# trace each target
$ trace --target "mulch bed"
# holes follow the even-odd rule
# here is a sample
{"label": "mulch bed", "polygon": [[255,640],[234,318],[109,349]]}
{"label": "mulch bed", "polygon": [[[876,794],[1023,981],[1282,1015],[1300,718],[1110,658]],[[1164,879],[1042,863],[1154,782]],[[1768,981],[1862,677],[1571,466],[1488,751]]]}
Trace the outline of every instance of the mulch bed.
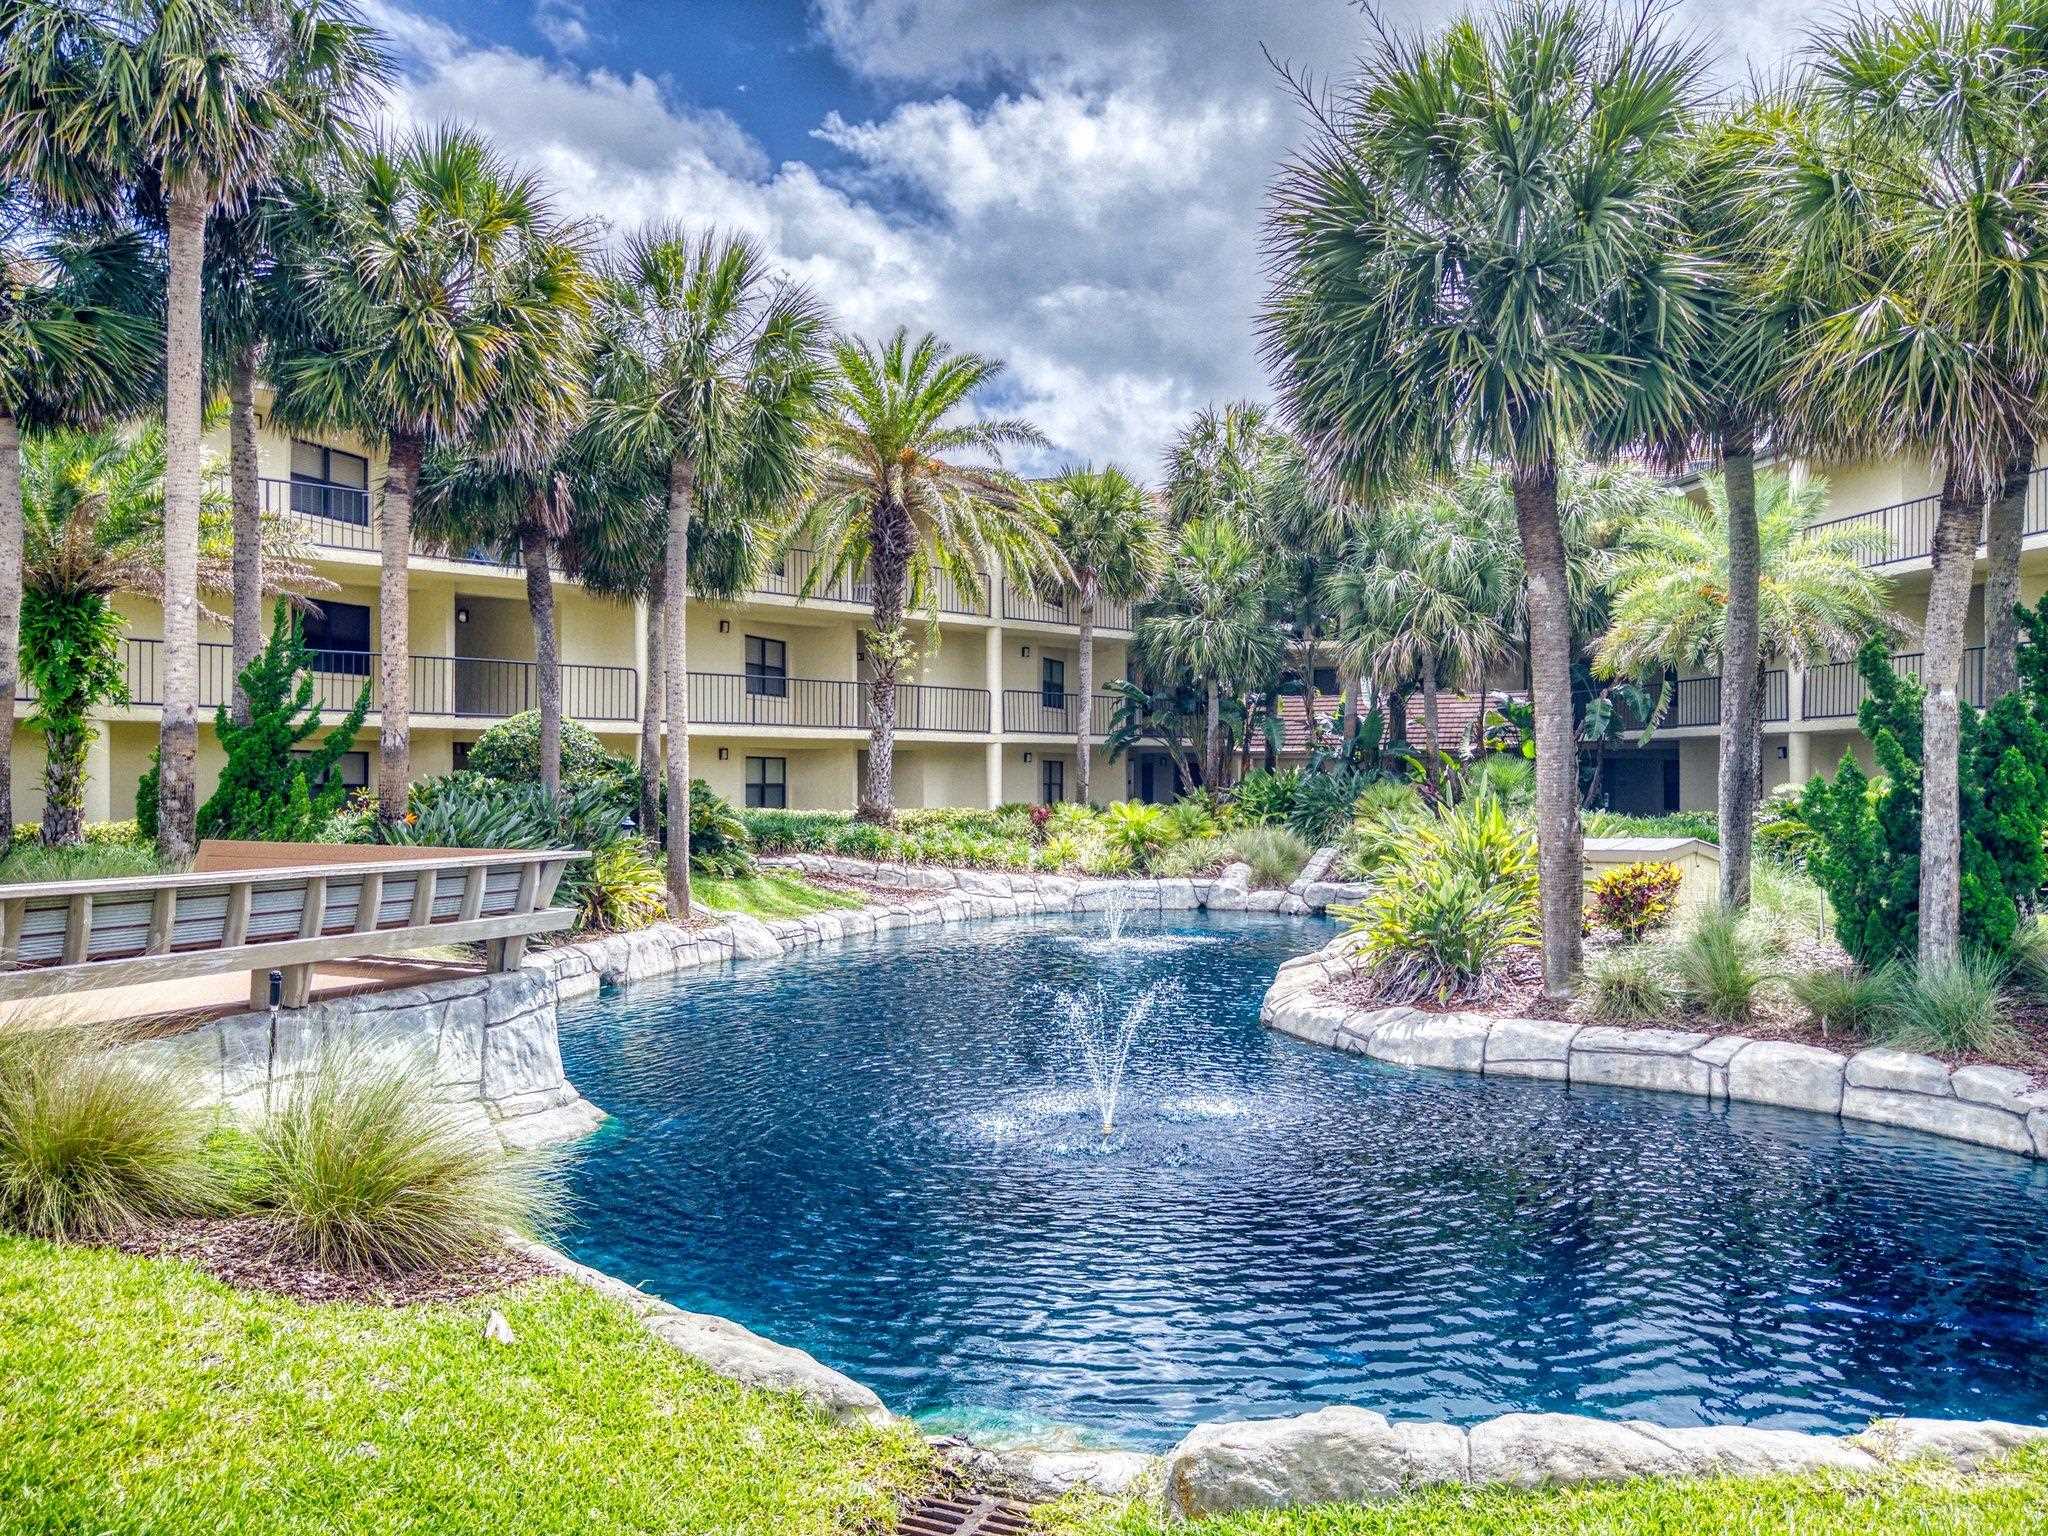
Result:
{"label": "mulch bed", "polygon": [[555,1273],[540,1261],[507,1250],[460,1269],[396,1277],[332,1272],[301,1261],[280,1247],[272,1222],[258,1215],[170,1222],[117,1239],[112,1246],[132,1255],[181,1259],[237,1289],[265,1292],[305,1302],[350,1302],[389,1307],[451,1302],[503,1291],[515,1285]]}

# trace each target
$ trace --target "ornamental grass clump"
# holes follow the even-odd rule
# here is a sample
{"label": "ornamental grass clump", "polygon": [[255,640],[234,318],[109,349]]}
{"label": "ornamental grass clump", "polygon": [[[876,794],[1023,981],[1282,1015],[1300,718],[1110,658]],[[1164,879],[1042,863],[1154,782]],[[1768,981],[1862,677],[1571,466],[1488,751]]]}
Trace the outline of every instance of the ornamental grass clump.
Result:
{"label": "ornamental grass clump", "polygon": [[470,1264],[500,1249],[505,1229],[544,1233],[562,1219],[565,1199],[559,1159],[535,1154],[509,1154],[433,1096],[430,1073],[414,1060],[377,1061],[348,1051],[325,1056],[316,1070],[290,1091],[258,1132],[265,1198],[280,1245],[298,1258],[330,1271],[396,1275]]}
{"label": "ornamental grass clump", "polygon": [[1879,1030],[1880,1022],[1893,1011],[1910,979],[1905,968],[1896,961],[1887,961],[1872,969],[1822,970],[1794,976],[1789,985],[1794,999],[1807,1010],[1826,1036],[1837,1031],[1856,1039],[1870,1038]]}
{"label": "ornamental grass clump", "polygon": [[1764,945],[1739,914],[1718,907],[1701,911],[1670,950],[1673,972],[1688,1000],[1714,1020],[1732,1023],[1748,1022],[1776,974]]}
{"label": "ornamental grass clump", "polygon": [[1983,953],[1966,952],[1954,962],[1920,968],[1909,975],[1875,1015],[1872,1036],[1878,1043],[1899,1049],[1954,1056],[1973,1055],[2012,1058],[2024,1048],[2025,1040],[2012,1022],[2004,990],[2009,968],[2000,960]]}
{"label": "ornamental grass clump", "polygon": [[1583,977],[1583,1010],[1597,1021],[1622,1023],[1668,1019],[1680,1010],[1684,1000],[1667,951],[1661,946],[1633,944],[1605,949],[1589,958]]}
{"label": "ornamental grass clump", "polygon": [[118,1050],[97,1034],[66,1029],[15,1027],[0,1030],[0,1227],[29,1236],[48,1239],[103,1239],[151,1222],[213,1209],[222,1194],[222,1179],[206,1148],[213,1116],[196,1105],[197,1096],[181,1074]]}

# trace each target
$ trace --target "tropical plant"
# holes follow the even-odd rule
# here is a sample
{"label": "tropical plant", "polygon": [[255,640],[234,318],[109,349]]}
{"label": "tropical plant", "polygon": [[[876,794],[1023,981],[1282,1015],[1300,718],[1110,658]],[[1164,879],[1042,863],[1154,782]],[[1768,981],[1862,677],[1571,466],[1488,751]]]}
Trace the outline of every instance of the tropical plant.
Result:
{"label": "tropical plant", "polygon": [[[974,353],[958,353],[929,333],[914,342],[900,329],[878,348],[862,340],[842,340],[834,349],[836,367],[818,434],[816,485],[795,526],[795,538],[817,552],[804,593],[863,571],[872,586],[871,627],[865,638],[872,721],[861,815],[884,822],[894,816],[893,769],[897,679],[916,649],[905,626],[906,612],[923,605],[935,615],[942,584],[980,594],[996,576],[1028,587],[1050,575],[1064,583],[1072,574],[1053,542],[1053,523],[1043,505],[1000,462],[1005,448],[1043,446],[1043,435],[1021,419],[989,416],[955,419],[1002,371],[1000,362]],[[986,463],[956,462],[962,453],[978,454]]]}
{"label": "tropical plant", "polygon": [[1077,596],[1079,709],[1076,730],[1077,799],[1083,804],[1091,802],[1092,720],[1094,693],[1094,629],[1099,601],[1128,603],[1147,595],[1158,576],[1164,552],[1160,525],[1142,490],[1113,464],[1099,471],[1090,466],[1067,470],[1039,491],[1051,524],[1051,540],[1073,577]]}
{"label": "tropical plant", "polygon": [[1221,829],[1215,807],[1204,794],[1199,793],[1183,797],[1164,810],[1174,840],[1214,837]]}
{"label": "tropical plant", "polygon": [[1881,1019],[1893,1014],[1901,988],[1907,983],[1907,970],[1898,961],[1887,961],[1873,969],[1821,970],[1800,973],[1791,978],[1789,985],[1793,998],[1811,1014],[1824,1036],[1835,1030],[1856,1039],[1870,1038],[1877,1030]]}
{"label": "tropical plant", "polygon": [[213,1119],[185,1077],[133,1054],[114,1050],[109,1039],[64,1028],[16,1025],[0,1031],[0,1228],[43,1239],[106,1239],[150,1220],[194,1214],[212,1207],[220,1189],[205,1148]]}
{"label": "tropical plant", "polygon": [[1661,945],[1628,945],[1601,949],[1590,957],[1585,970],[1582,1005],[1587,1015],[1596,1020],[1620,1023],[1636,1023],[1671,1019],[1685,1001],[1672,971],[1670,956]]}
{"label": "tropical plant", "polygon": [[1382,27],[1370,41],[1356,77],[1330,102],[1303,83],[1317,127],[1275,186],[1269,218],[1275,281],[1263,322],[1265,351],[1291,424],[1335,482],[1368,496],[1417,464],[1442,474],[1468,458],[1491,457],[1509,479],[1524,570],[1536,728],[1545,990],[1566,996],[1580,968],[1581,883],[1567,550],[1559,513],[1559,466],[1583,437],[1643,440],[1685,412],[1694,386],[1669,362],[1695,324],[1692,265],[1666,249],[1676,210],[1667,172],[1700,85],[1699,50],[1671,40],[1656,22],[1535,0],[1516,0],[1489,20],[1461,19],[1433,37],[1409,38]]}
{"label": "tropical plant", "polygon": [[752,873],[751,841],[746,825],[731,805],[701,780],[693,780],[690,789],[690,829],[692,866],[700,872],[724,878],[736,878]]}
{"label": "tropical plant", "polygon": [[1204,697],[1202,784],[1211,790],[1223,790],[1223,696],[1232,687],[1254,682],[1274,668],[1285,651],[1282,637],[1266,613],[1262,559],[1252,540],[1229,518],[1220,514],[1198,518],[1182,526],[1159,588],[1137,625],[1137,645],[1146,662],[1162,672],[1184,672],[1200,683]]}
{"label": "tropical plant", "polygon": [[1106,809],[1103,836],[1108,849],[1128,860],[1131,866],[1140,870],[1148,869],[1156,855],[1174,841],[1175,830],[1165,811],[1159,806],[1133,800],[1112,802]]}
{"label": "tropical plant", "polygon": [[161,285],[139,233],[125,229],[79,235],[53,234],[0,179],[0,848],[12,841],[12,748],[20,660],[19,645],[22,593],[22,431],[97,425],[131,411],[160,372],[161,329],[151,312],[150,289]]}
{"label": "tropical plant", "polygon": [[329,1271],[389,1276],[468,1265],[502,1250],[506,1231],[544,1232],[559,1222],[565,1209],[558,1162],[534,1153],[510,1154],[434,1095],[433,1073],[411,1059],[377,1059],[365,1052],[330,1051],[284,1095],[257,1132],[257,1160],[266,1207],[281,1243],[300,1258]]}
{"label": "tropical plant", "polygon": [[1285,889],[1300,873],[1314,852],[1312,845],[1284,826],[1262,825],[1236,829],[1226,834],[1224,840],[1230,855],[1251,867],[1251,887],[1255,889]]}
{"label": "tropical plant", "polygon": [[1303,779],[1297,770],[1273,771],[1254,769],[1239,780],[1230,790],[1231,800],[1243,820],[1254,825],[1285,823],[1289,818]]}
{"label": "tropical plant", "polygon": [[302,751],[300,746],[320,732],[322,723],[310,653],[304,645],[299,620],[285,603],[277,604],[269,644],[239,675],[239,693],[248,702],[246,723],[237,723],[227,704],[219,705],[214,725],[226,757],[213,794],[198,812],[198,836],[280,841],[313,841],[348,796],[348,788],[334,768],[352,747],[370,706],[371,692],[366,681],[344,719],[316,747]]}
{"label": "tropical plant", "polygon": [[621,841],[596,853],[582,886],[578,929],[597,932],[622,932],[643,928],[661,920],[666,915],[666,885],[662,868],[638,842]]}
{"label": "tropical plant", "polygon": [[1640,941],[1651,929],[1664,925],[1676,911],[1683,874],[1677,865],[1661,862],[1637,861],[1616,867],[1596,878],[1590,889],[1590,909],[1594,925],[1613,930],[1630,942]]}
{"label": "tropical plant", "polygon": [[[527,710],[491,725],[471,744],[465,767],[469,772],[515,784],[541,783],[541,718],[538,710]],[[574,720],[563,720],[561,731],[561,785],[575,791],[596,784],[619,785],[630,777],[632,766],[609,751],[594,731]]]}
{"label": "tropical plant", "polygon": [[534,849],[575,848],[597,851],[622,839],[626,814],[616,783],[599,783],[551,797],[535,782],[509,783],[464,770],[416,782],[408,815],[395,823],[378,818],[372,830],[376,841],[398,846]]}
{"label": "tropical plant", "polygon": [[406,813],[410,776],[409,572],[414,507],[426,454],[436,443],[478,442],[514,461],[528,457],[572,408],[583,381],[572,360],[590,290],[578,231],[557,222],[539,179],[507,165],[483,139],[465,129],[424,130],[337,157],[329,170],[294,185],[279,242],[279,279],[302,297],[273,351],[274,423],[318,430],[344,428],[385,447],[387,463],[377,496],[380,638],[378,805],[381,817],[393,822]]}
{"label": "tropical plant", "polygon": [[162,209],[166,231],[165,571],[159,839],[167,859],[190,854],[196,822],[199,671],[198,612],[202,501],[202,279],[208,218],[240,206],[280,161],[310,143],[344,140],[390,69],[373,33],[333,0],[126,0],[105,6],[26,0],[10,9],[8,46],[0,54],[0,175],[19,178],[52,203],[92,213],[113,213],[143,188]]}
{"label": "tropical plant", "polygon": [[1370,781],[1361,770],[1339,767],[1323,772],[1303,775],[1297,786],[1287,820],[1290,829],[1313,846],[1320,847],[1332,841],[1352,820],[1359,797]]}
{"label": "tropical plant", "polygon": [[2009,970],[2000,958],[1968,950],[1956,962],[1915,967],[1902,978],[1873,1019],[1872,1038],[1882,1044],[1904,1050],[2017,1059],[2025,1047],[2025,1039],[2014,1023],[2004,990]]}
{"label": "tropical plant", "polygon": [[1749,1021],[1765,989],[1777,979],[1770,960],[1755,932],[1746,924],[1741,913],[1717,906],[1699,910],[1670,950],[1672,971],[1687,999],[1712,1019],[1736,1024]]}

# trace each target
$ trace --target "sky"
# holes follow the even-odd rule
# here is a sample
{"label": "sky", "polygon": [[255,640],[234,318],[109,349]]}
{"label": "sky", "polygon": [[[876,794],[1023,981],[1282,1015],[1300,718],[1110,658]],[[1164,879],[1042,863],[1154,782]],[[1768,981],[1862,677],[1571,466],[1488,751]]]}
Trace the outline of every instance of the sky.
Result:
{"label": "sky", "polygon": [[[1265,186],[1301,135],[1300,118],[1269,56],[1321,78],[1343,75],[1365,36],[1365,17],[1349,0],[392,0],[357,0],[392,37],[403,74],[389,107],[397,122],[466,122],[551,178],[563,214],[600,221],[607,238],[655,220],[743,231],[761,242],[787,276],[812,286],[847,331],[876,338],[901,325],[1004,360],[1008,368],[976,408],[1034,420],[1053,445],[1014,464],[1027,473],[1109,461],[1153,481],[1175,430],[1204,405],[1270,394],[1256,356],[1255,323],[1264,288],[1258,232]],[[1777,62],[1799,42],[1800,20],[1773,0],[1678,0],[1673,21],[1698,35],[1723,83]],[[1397,27],[1427,26],[1450,12],[1449,0],[1389,0],[1382,12]]]}

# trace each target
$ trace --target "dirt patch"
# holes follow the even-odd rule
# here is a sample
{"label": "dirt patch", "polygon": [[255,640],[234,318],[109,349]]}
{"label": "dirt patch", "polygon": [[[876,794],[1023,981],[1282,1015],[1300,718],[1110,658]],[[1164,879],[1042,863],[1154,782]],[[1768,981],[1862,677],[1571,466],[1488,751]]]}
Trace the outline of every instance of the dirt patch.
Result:
{"label": "dirt patch", "polygon": [[944,895],[949,893],[926,888],[885,885],[871,881],[834,874],[808,874],[803,877],[807,883],[822,889],[863,896],[871,901],[892,905],[901,905],[914,900]]}
{"label": "dirt patch", "polygon": [[195,1219],[170,1223],[126,1235],[112,1245],[130,1255],[182,1259],[234,1288],[278,1295],[305,1302],[349,1302],[389,1307],[451,1302],[501,1291],[554,1272],[538,1260],[508,1251],[493,1254],[466,1267],[397,1277],[329,1271],[302,1261],[281,1247],[272,1221],[259,1215],[220,1219]]}

